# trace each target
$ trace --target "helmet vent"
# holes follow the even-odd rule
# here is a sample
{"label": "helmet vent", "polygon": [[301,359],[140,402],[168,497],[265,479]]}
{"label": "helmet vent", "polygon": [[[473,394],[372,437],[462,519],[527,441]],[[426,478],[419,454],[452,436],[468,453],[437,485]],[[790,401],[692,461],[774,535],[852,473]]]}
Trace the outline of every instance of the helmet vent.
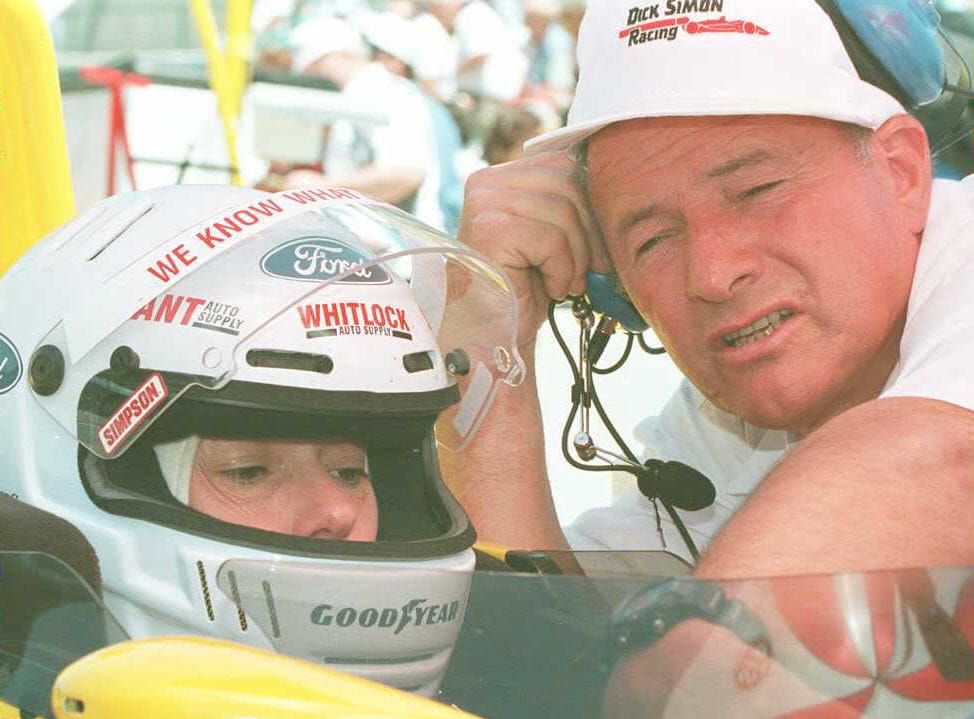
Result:
{"label": "helmet vent", "polygon": [[238,586],[236,580],[235,572],[229,570],[228,575],[232,598],[237,610],[239,624],[242,631],[247,631],[248,626],[246,616],[241,604],[240,596]]}
{"label": "helmet vent", "polygon": [[262,585],[269,617],[271,622],[272,633],[274,638],[280,638],[280,629],[273,596],[269,582],[263,580]]}
{"label": "helmet vent", "polygon": [[334,366],[332,359],[326,355],[278,350],[262,349],[252,349],[247,352],[246,359],[248,365],[255,367],[261,367],[303,371],[329,375]]}
{"label": "helmet vent", "polygon": [[404,368],[410,373],[415,373],[433,369],[434,364],[433,361],[432,352],[424,351],[404,355],[402,360]]}
{"label": "helmet vent", "polygon": [[[148,204],[136,206],[131,212],[123,213],[112,219],[107,230],[108,237],[106,241],[87,258],[88,262],[94,260],[140,219],[150,212],[154,208],[154,204],[150,203]],[[107,228],[101,228],[104,232]]]}
{"label": "helmet vent", "polygon": [[209,590],[204,566],[201,561],[197,561],[197,568],[207,615],[210,621],[214,621],[214,614]]}

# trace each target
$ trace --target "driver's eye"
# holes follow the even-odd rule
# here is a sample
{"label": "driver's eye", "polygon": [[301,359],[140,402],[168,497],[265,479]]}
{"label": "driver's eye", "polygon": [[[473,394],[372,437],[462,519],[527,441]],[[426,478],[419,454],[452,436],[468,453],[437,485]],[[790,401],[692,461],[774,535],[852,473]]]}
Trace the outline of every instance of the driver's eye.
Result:
{"label": "driver's eye", "polygon": [[242,486],[248,486],[256,483],[266,474],[267,470],[263,465],[254,465],[223,470],[219,473],[233,483]]}
{"label": "driver's eye", "polygon": [[344,467],[330,470],[331,476],[341,483],[350,486],[354,486],[360,483],[364,480],[368,480],[369,476],[363,467]]}

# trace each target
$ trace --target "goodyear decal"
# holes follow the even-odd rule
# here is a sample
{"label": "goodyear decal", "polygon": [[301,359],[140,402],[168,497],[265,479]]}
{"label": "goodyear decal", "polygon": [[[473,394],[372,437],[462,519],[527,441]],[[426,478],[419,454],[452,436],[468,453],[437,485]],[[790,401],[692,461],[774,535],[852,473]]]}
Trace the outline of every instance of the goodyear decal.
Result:
{"label": "goodyear decal", "polygon": [[318,282],[325,281],[349,272],[344,278],[334,281],[339,284],[386,284],[392,281],[386,271],[378,265],[365,266],[367,259],[353,248],[333,238],[309,236],[292,240],[268,252],[261,260],[261,270],[266,274],[273,277]]}
{"label": "goodyear decal", "polygon": [[355,626],[368,629],[389,630],[394,635],[399,635],[406,627],[451,623],[457,620],[461,603],[457,600],[440,604],[427,604],[428,599],[424,598],[411,599],[400,607],[368,607],[364,608],[344,607],[337,609],[328,603],[315,606],[310,615],[311,623],[318,626],[345,628]]}
{"label": "goodyear decal", "polygon": [[412,331],[404,309],[394,306],[375,303],[369,304],[357,302],[332,302],[302,305],[296,308],[300,320],[306,331],[306,338],[327,337],[346,335],[380,335],[396,337],[401,339],[412,340]]}
{"label": "goodyear decal", "polygon": [[0,332],[0,394],[6,393],[10,390],[17,384],[21,377],[23,372],[23,365],[19,354],[15,346],[11,340]]}
{"label": "goodyear decal", "polygon": [[99,429],[98,436],[102,447],[106,453],[110,455],[123,445],[125,440],[158,409],[168,396],[168,388],[159,373],[153,373],[149,378],[133,391],[131,395],[127,398]]}
{"label": "goodyear decal", "polygon": [[702,35],[714,33],[735,33],[751,35],[769,35],[768,31],[751,20],[743,19],[729,19],[724,15],[703,19],[692,18],[686,13],[723,13],[725,0],[666,0],[651,5],[632,7],[628,10],[624,28],[618,31],[618,38],[625,40],[630,47],[635,45],[662,40],[672,41],[677,38],[681,30],[688,35]]}

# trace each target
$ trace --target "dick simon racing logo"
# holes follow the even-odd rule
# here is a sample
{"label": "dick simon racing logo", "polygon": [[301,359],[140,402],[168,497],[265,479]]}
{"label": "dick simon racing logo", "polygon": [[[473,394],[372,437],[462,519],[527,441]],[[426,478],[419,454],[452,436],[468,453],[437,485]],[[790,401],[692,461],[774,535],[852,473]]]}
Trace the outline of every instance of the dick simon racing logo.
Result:
{"label": "dick simon racing logo", "polygon": [[443,624],[456,621],[460,604],[459,600],[440,604],[427,604],[428,598],[410,600],[400,607],[370,608],[359,609],[352,607],[344,607],[336,611],[331,604],[320,604],[313,609],[310,616],[311,623],[320,626],[333,626],[343,628],[358,626],[363,628],[390,629],[394,635],[398,635],[408,626]]}
{"label": "dick simon racing logo", "polygon": [[678,35],[680,28],[690,35],[714,33],[738,33],[750,35],[768,35],[769,32],[752,21],[739,19],[729,20],[724,16],[702,20],[692,19],[684,13],[716,13],[723,12],[724,0],[667,0],[651,5],[629,8],[626,19],[626,26],[618,32],[618,38],[627,40],[627,47],[660,40],[673,41]]}
{"label": "dick simon racing logo", "polygon": [[261,268],[264,273],[274,277],[315,282],[321,282],[351,271],[351,273],[336,282],[340,284],[386,284],[392,281],[385,270],[377,265],[365,266],[367,260],[362,254],[345,244],[333,238],[309,236],[292,240],[268,252],[261,260]]}

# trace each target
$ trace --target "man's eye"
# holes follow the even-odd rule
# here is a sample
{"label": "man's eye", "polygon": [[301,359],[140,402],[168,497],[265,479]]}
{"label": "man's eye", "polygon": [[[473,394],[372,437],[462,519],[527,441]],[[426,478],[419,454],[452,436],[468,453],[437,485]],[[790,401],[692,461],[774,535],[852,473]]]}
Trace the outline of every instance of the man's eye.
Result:
{"label": "man's eye", "polygon": [[343,467],[330,470],[331,476],[337,481],[345,485],[351,486],[355,486],[369,479],[369,476],[363,467]]}
{"label": "man's eye", "polygon": [[233,483],[243,486],[247,486],[255,484],[265,475],[267,471],[265,467],[261,465],[250,466],[227,469],[220,472],[220,474]]}
{"label": "man's eye", "polygon": [[656,233],[639,245],[636,251],[637,256],[652,250],[665,240],[675,235],[678,232],[675,230],[667,230],[662,232]]}
{"label": "man's eye", "polygon": [[740,194],[738,197],[739,200],[748,200],[775,188],[784,183],[784,180],[778,180],[770,182],[764,183],[753,187]]}

